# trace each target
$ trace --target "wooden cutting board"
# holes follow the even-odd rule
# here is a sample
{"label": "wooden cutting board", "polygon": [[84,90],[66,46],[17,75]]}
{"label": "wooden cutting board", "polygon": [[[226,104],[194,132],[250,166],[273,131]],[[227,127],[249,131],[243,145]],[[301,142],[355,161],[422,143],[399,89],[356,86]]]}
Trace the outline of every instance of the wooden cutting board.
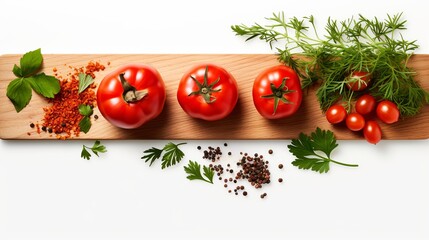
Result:
{"label": "wooden cutting board", "polygon": [[[105,70],[96,74],[96,83],[100,82],[104,76],[123,64],[134,63],[145,63],[157,68],[166,84],[167,98],[164,110],[159,117],[138,129],[130,130],[119,129],[109,124],[95,108],[94,113],[101,117],[97,120],[92,119],[93,125],[88,134],[81,133],[79,137],[73,139],[202,139],[287,139],[296,138],[300,132],[310,133],[317,127],[333,130],[338,139],[363,139],[362,134],[349,131],[343,126],[333,126],[328,123],[320,109],[312,89],[305,94],[300,110],[290,118],[278,120],[267,120],[260,116],[254,107],[251,92],[253,82],[256,76],[265,68],[279,64],[275,56],[270,54],[147,54],[125,55],[51,55],[45,54],[43,70],[46,74],[52,75],[55,67],[64,76],[70,71],[70,67],[83,67],[90,61],[98,61],[106,66]],[[179,81],[184,73],[194,65],[200,63],[213,63],[222,66],[230,72],[237,80],[239,89],[239,100],[235,109],[230,116],[220,121],[210,122],[191,118],[182,110],[176,99],[176,93]],[[30,103],[21,113],[16,113],[12,104],[6,96],[6,89],[9,82],[15,78],[12,72],[13,65],[19,62],[21,55],[2,55],[0,59],[0,139],[56,139],[55,135],[43,132],[39,134],[34,129],[30,128],[30,123],[41,123],[43,116],[43,107],[48,105],[46,100],[34,93]],[[404,120],[392,125],[381,124],[384,139],[429,139],[429,106],[426,105],[418,116]],[[416,78],[424,88],[429,90],[429,55],[417,55],[412,57],[410,64],[417,72]]]}

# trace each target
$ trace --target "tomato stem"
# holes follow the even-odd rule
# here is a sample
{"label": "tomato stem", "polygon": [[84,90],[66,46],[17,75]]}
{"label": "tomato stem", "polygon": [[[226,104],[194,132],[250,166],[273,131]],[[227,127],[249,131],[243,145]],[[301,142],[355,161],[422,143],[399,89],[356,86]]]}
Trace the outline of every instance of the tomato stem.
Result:
{"label": "tomato stem", "polygon": [[147,89],[139,90],[138,91],[135,87],[128,83],[124,76],[126,74],[122,73],[119,75],[121,82],[121,84],[123,88],[123,95],[122,93],[123,98],[127,103],[131,103],[139,101],[145,97],[148,93]]}
{"label": "tomato stem", "polygon": [[206,66],[204,76],[204,80],[202,84],[193,76],[192,75],[190,76],[194,82],[195,82],[198,87],[198,90],[196,91],[191,92],[188,96],[195,95],[199,95],[203,97],[206,103],[212,103],[216,101],[216,97],[212,96],[212,93],[221,91],[221,88],[213,89],[216,84],[220,81],[220,77],[218,78],[210,84],[208,84],[208,66]]}
{"label": "tomato stem", "polygon": [[295,90],[289,90],[287,86],[286,85],[287,77],[286,77],[284,78],[283,78],[282,82],[279,87],[276,87],[272,82],[270,85],[272,92],[272,94],[261,96],[263,98],[273,98],[274,100],[274,106],[273,115],[275,115],[280,101],[286,104],[295,104],[289,100],[284,96],[290,93],[295,92]]}

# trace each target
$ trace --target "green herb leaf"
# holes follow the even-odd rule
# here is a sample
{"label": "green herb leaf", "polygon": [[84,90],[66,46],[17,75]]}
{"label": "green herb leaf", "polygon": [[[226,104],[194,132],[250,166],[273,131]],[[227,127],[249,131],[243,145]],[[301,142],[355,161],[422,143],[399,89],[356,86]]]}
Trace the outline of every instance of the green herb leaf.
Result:
{"label": "green herb leaf", "polygon": [[214,172],[212,169],[204,165],[203,166],[204,175],[213,185],[213,178],[215,173]]}
{"label": "green herb leaf", "polygon": [[192,180],[200,180],[213,184],[213,181],[214,171],[209,168],[205,166],[203,166],[204,172],[204,176],[206,176],[206,178],[204,178],[201,172],[201,165],[199,164],[195,161],[189,161],[188,166],[184,166],[184,169],[187,174],[188,174],[187,179]]}
{"label": "green herb leaf", "polygon": [[94,79],[89,75],[82,73],[80,73],[79,76],[79,84],[78,91],[79,95],[81,93],[89,87],[94,81]]}
{"label": "green herb leaf", "polygon": [[42,57],[41,50],[39,47],[39,49],[32,51],[29,52],[23,55],[23,56],[20,60],[21,76],[26,77],[30,76],[34,74],[40,69],[42,64],[43,59]]}
{"label": "green herb leaf", "polygon": [[88,116],[84,116],[79,123],[80,130],[85,133],[88,133],[90,129],[92,124],[91,123],[90,118]]}
{"label": "green herb leaf", "polygon": [[[330,168],[329,164],[332,162],[341,165],[351,167],[356,167],[359,165],[352,164],[348,164],[336,161],[330,158],[331,152],[338,146],[335,137],[332,131],[326,130],[322,130],[318,128],[309,136],[303,133],[300,134],[298,139],[293,139],[288,146],[290,152],[297,158],[291,163],[301,169],[310,169],[317,172],[322,173],[328,172]],[[321,155],[320,152],[324,153],[325,157]]]}
{"label": "green herb leaf", "polygon": [[12,72],[19,78],[10,82],[7,88],[7,95],[13,104],[17,112],[20,112],[28,104],[32,97],[31,88],[39,94],[48,98],[53,98],[60,90],[60,83],[55,77],[46,75],[44,73],[36,74],[41,67],[43,59],[41,54],[41,50],[38,49],[27,53],[20,59],[20,66],[14,65]]}
{"label": "green herb leaf", "polygon": [[91,156],[91,154],[86,150],[86,146],[84,144],[81,152],[81,158],[83,158],[87,160],[90,160]]}
{"label": "green herb leaf", "polygon": [[91,116],[93,114],[93,110],[91,106],[90,105],[80,104],[78,108],[80,114],[84,116]]}
{"label": "green herb leaf", "polygon": [[180,162],[184,156],[184,153],[178,148],[181,144],[182,145],[187,143],[183,143],[175,144],[171,142],[164,146],[163,151],[165,151],[165,153],[162,158],[162,161],[161,165],[162,169],[169,167],[176,164]]}
{"label": "green herb leaf", "polygon": [[91,149],[94,154],[98,156],[99,156],[98,153],[103,153],[107,152],[106,147],[103,145],[100,144],[102,143],[98,140],[96,140],[92,148]]}
{"label": "green herb leaf", "polygon": [[93,114],[93,110],[91,106],[90,105],[80,104],[78,108],[80,114],[84,116],[79,123],[80,130],[85,133],[89,132],[90,128],[91,128],[92,124],[90,120],[90,116]]}
{"label": "green herb leaf", "polygon": [[59,81],[55,77],[46,75],[43,73],[41,73],[25,79],[30,83],[34,91],[43,96],[49,98],[54,98],[55,94],[57,94],[60,90],[60,85]]}
{"label": "green herb leaf", "polygon": [[14,106],[16,111],[19,112],[25,107],[27,106],[30,101],[32,96],[31,85],[23,78],[18,78],[10,82],[7,88],[7,96],[12,102]]}
{"label": "green herb leaf", "polygon": [[313,150],[316,151],[321,151],[326,154],[326,155],[329,159],[331,152],[339,145],[336,143],[336,139],[333,132],[328,130],[322,130],[319,128],[317,128],[316,131],[311,133],[311,137],[313,145]]}
{"label": "green herb leaf", "polygon": [[84,145],[83,146],[81,154],[81,158],[83,158],[89,160],[90,160],[91,156],[87,149],[91,150],[97,157],[99,157],[99,153],[103,153],[107,152],[107,150],[105,146],[101,144],[102,143],[98,140],[97,140],[93,143],[95,144],[91,147],[88,147]]}
{"label": "green herb leaf", "polygon": [[20,67],[18,67],[15,63],[13,69],[14,70],[12,70],[15,76],[19,78],[23,77],[22,76],[22,72]]}
{"label": "green herb leaf", "polygon": [[144,155],[145,154],[141,159],[145,160],[145,162],[151,161],[150,162],[149,166],[151,166],[154,162],[154,161],[160,158],[163,151],[163,149],[160,149],[152,147],[153,148],[144,151]]}

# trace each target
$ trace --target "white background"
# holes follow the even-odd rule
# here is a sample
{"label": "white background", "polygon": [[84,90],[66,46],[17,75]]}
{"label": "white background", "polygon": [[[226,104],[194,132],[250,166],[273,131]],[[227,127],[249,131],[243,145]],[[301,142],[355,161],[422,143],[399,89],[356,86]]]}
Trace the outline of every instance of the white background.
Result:
{"label": "white background", "polygon": [[[140,159],[144,150],[152,146],[162,147],[166,141],[103,141],[109,151],[88,161],[80,158],[82,144],[92,145],[93,141],[8,141],[0,140],[0,239],[270,239],[429,239],[429,161],[428,154],[429,140],[413,141],[383,141],[375,147],[363,141],[341,141],[333,157],[341,161],[361,164],[357,169],[335,166],[325,175],[299,170],[289,164],[293,159],[287,150],[288,140],[274,141],[227,141],[229,145],[223,152],[233,151],[233,157],[224,157],[223,162],[233,162],[240,151],[264,153],[271,162],[273,184],[259,191],[250,188],[248,197],[229,195],[218,180],[212,185],[186,179],[183,166],[190,159],[204,163],[196,146],[221,146],[224,141],[191,141],[183,147],[186,156],[182,164],[161,171],[159,162],[150,167]],[[266,44],[258,41],[246,43],[229,29],[232,24],[260,22],[273,12],[284,11],[287,16],[303,16],[313,14],[321,27],[329,16],[342,19],[361,13],[367,16],[385,17],[387,13],[403,12],[409,29],[405,33],[405,39],[417,39],[421,47],[416,53],[429,53],[428,14],[421,1],[253,1],[168,1],[135,2],[123,0],[112,3],[84,1],[2,1],[0,5],[0,54],[25,52],[41,47],[44,53],[273,53]],[[281,171],[275,166],[282,162],[286,167]],[[258,195],[267,191],[268,197],[262,200]],[[285,181],[281,185],[275,180],[282,176]],[[268,157],[267,150],[274,149],[274,154]]]}

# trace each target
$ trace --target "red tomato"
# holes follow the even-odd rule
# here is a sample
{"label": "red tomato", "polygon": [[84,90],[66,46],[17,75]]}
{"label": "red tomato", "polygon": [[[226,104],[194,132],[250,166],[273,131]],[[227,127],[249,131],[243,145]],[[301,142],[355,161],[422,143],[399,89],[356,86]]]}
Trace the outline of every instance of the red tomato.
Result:
{"label": "red tomato", "polygon": [[368,85],[370,80],[370,75],[368,72],[360,71],[355,71],[351,73],[347,80],[347,85],[346,83],[347,88],[353,91],[361,91],[367,88]]}
{"label": "red tomato", "polygon": [[336,104],[338,105],[333,105],[327,110],[325,114],[327,119],[329,123],[333,124],[337,124],[341,122],[346,118],[347,114],[347,112],[343,105],[342,105]]}
{"label": "red tomato", "polygon": [[385,123],[389,124],[397,122],[399,119],[400,114],[399,110],[396,105],[396,104],[388,100],[382,100],[377,106],[376,113],[378,118]]}
{"label": "red tomato", "polygon": [[160,75],[157,70],[149,66],[141,64],[132,64],[122,66],[104,77],[99,86],[97,93],[97,105],[102,115],[112,124],[121,128],[131,129],[139,127],[148,121],[156,117],[162,112],[166,97],[166,93],[164,83]]}
{"label": "red tomato", "polygon": [[370,113],[374,110],[376,105],[376,101],[374,97],[368,94],[365,94],[358,98],[355,105],[356,112],[357,112],[363,115],[366,115]]}
{"label": "red tomato", "polygon": [[382,132],[380,127],[378,123],[375,121],[368,121],[365,125],[363,132],[365,138],[369,143],[376,144],[380,141],[382,136]]}
{"label": "red tomato", "polygon": [[279,65],[267,69],[260,73],[254,81],[253,90],[253,102],[258,112],[264,117],[268,119],[277,119],[287,117],[293,115],[300,107],[302,100],[302,95],[301,84],[298,76],[295,71],[288,67],[283,65]]}
{"label": "red tomato", "polygon": [[346,124],[349,129],[353,131],[359,131],[363,129],[365,125],[365,120],[361,114],[357,113],[352,113],[348,115],[346,119]]}
{"label": "red tomato", "polygon": [[177,94],[177,98],[180,105],[185,112],[192,117],[210,121],[219,120],[229,115],[233,110],[238,100],[238,89],[237,84],[233,76],[224,69],[218,66],[211,64],[204,64],[202,65],[198,65],[189,70],[182,78],[179,84]]}

